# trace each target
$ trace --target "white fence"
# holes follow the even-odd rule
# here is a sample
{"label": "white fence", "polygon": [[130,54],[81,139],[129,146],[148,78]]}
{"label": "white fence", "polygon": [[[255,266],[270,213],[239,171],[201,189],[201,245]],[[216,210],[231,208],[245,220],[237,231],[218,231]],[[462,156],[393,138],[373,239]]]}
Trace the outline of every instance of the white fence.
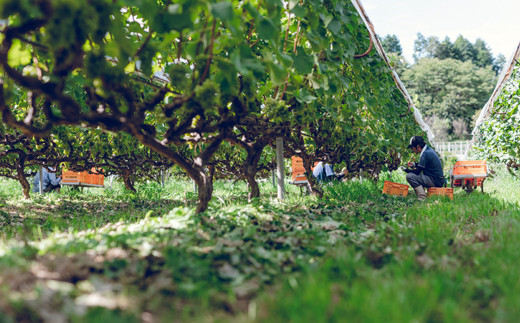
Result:
{"label": "white fence", "polygon": [[460,156],[464,156],[470,147],[471,143],[471,141],[457,141],[453,142],[436,142],[436,150],[439,154],[446,155]]}

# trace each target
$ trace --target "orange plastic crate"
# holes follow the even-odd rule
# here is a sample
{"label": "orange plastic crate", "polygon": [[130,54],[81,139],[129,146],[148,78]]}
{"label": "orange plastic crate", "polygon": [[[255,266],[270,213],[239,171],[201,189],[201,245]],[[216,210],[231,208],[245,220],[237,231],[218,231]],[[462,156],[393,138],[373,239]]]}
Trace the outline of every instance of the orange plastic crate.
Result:
{"label": "orange plastic crate", "polygon": [[88,174],[90,175],[90,183],[94,185],[104,185],[104,175],[99,173],[99,172],[96,168],[92,168],[91,170],[92,174]]}
{"label": "orange plastic crate", "polygon": [[397,195],[407,196],[408,192],[409,185],[399,184],[401,183],[396,183],[388,181],[385,181],[383,191],[384,194]]}
{"label": "orange plastic crate", "polygon": [[469,161],[457,161],[455,165],[465,165],[463,166],[472,165],[486,165],[486,160],[473,160]]}
{"label": "orange plastic crate", "polygon": [[453,200],[453,188],[438,188],[432,187],[427,189],[428,192],[427,193],[428,196],[435,195],[446,196]]}
{"label": "orange plastic crate", "polygon": [[487,177],[487,166],[485,160],[477,160],[475,161],[459,161],[454,165],[452,173],[453,176],[456,177],[460,175],[475,175],[475,177]]}
{"label": "orange plastic crate", "polygon": [[65,170],[62,173],[62,180],[60,180],[64,183],[75,183],[75,184],[79,183],[79,173]]}
{"label": "orange plastic crate", "polygon": [[104,183],[104,175],[98,174],[91,174],[91,183],[95,185],[103,185]]}
{"label": "orange plastic crate", "polygon": [[89,185],[95,185],[104,186],[104,175],[100,174],[92,167],[92,171],[95,174],[91,174],[87,171],[79,172],[75,172],[64,170],[62,173],[62,183],[64,184],[75,185],[73,184],[80,185],[84,184]]}
{"label": "orange plastic crate", "polygon": [[84,171],[79,173],[79,182],[82,184],[89,184],[90,182],[90,175],[89,173]]}
{"label": "orange plastic crate", "polygon": [[[300,157],[294,156],[291,157],[292,178],[293,183],[295,180],[302,181],[307,181],[307,179],[305,176],[305,169],[303,165],[303,161]],[[314,162],[314,166],[316,166],[318,162]],[[313,167],[310,169],[312,170],[315,168]]]}
{"label": "orange plastic crate", "polygon": [[307,179],[304,174],[305,170],[303,165],[303,161],[300,157],[293,156],[292,158],[291,156],[292,176],[292,181],[298,180],[299,181],[307,181]]}

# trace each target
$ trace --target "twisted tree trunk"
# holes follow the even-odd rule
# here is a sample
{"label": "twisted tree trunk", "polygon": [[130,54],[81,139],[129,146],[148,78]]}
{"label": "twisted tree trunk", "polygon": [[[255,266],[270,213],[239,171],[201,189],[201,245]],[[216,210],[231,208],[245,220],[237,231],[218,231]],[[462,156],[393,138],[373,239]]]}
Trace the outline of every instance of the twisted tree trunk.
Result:
{"label": "twisted tree trunk", "polygon": [[15,162],[16,172],[16,177],[20,184],[22,188],[22,193],[25,199],[29,199],[30,197],[30,191],[31,187],[25,175],[25,160],[26,156],[24,154],[20,154],[17,161]]}
{"label": "twisted tree trunk", "polygon": [[22,167],[17,167],[17,178],[22,188],[22,192],[25,199],[29,199],[30,197],[30,193],[31,187],[29,182],[25,176],[24,168]]}
{"label": "twisted tree trunk", "polygon": [[129,170],[122,172],[123,181],[125,185],[125,188],[133,192],[137,192],[136,191],[134,184],[134,181],[133,181],[131,172]]}
{"label": "twisted tree trunk", "polygon": [[208,208],[210,200],[211,200],[213,191],[213,185],[211,176],[207,175],[204,171],[200,170],[198,176],[192,177],[197,185],[198,189],[198,193],[199,203],[197,206],[196,210],[196,214],[204,212]]}
{"label": "twisted tree trunk", "polygon": [[267,141],[260,141],[253,144],[249,144],[245,146],[247,153],[247,157],[245,162],[242,167],[242,171],[245,178],[248,183],[250,190],[248,196],[249,200],[260,197],[260,191],[258,183],[255,178],[258,171],[258,165],[260,161],[261,156],[264,149],[267,144]]}

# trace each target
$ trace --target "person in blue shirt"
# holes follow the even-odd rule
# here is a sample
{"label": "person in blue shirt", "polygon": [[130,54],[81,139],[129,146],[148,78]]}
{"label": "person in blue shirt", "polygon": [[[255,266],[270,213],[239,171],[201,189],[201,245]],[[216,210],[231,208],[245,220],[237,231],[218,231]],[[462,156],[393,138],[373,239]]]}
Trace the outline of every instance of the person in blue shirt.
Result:
{"label": "person in blue shirt", "polygon": [[413,169],[403,169],[407,173],[406,178],[407,182],[413,187],[419,201],[423,201],[426,197],[425,188],[434,187],[444,187],[445,179],[441,160],[435,151],[435,150],[428,146],[426,144],[424,140],[421,136],[414,136],[410,139],[410,143],[407,148],[412,150],[415,154],[420,154],[419,163],[408,162],[408,166]]}
{"label": "person in blue shirt", "polygon": [[[48,192],[55,191],[59,193],[60,189],[60,183],[61,177],[56,177],[56,173],[50,172],[44,167],[42,167],[43,172],[42,173],[42,186],[43,192]],[[33,181],[33,192],[39,192],[39,170]],[[51,171],[55,171],[55,168],[50,168]]]}
{"label": "person in blue shirt", "polygon": [[332,166],[328,163],[324,163],[320,161],[321,162],[318,162],[313,170],[313,176],[317,178],[319,182],[328,182],[334,180],[340,180],[345,176],[345,172],[343,171],[339,174],[335,173]]}
{"label": "person in blue shirt", "polygon": [[313,171],[313,176],[317,178],[320,182],[324,181],[328,181],[329,179],[333,179],[333,176],[335,176],[335,174],[331,165],[327,163],[325,165],[324,163],[320,161],[315,167]]}

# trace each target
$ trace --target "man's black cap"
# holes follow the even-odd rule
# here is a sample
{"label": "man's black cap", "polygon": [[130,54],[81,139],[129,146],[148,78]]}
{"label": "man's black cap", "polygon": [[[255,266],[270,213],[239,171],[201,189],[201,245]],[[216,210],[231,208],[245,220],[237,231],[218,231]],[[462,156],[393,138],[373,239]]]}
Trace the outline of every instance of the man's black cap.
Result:
{"label": "man's black cap", "polygon": [[413,147],[417,147],[418,145],[422,147],[423,145],[424,147],[425,142],[423,138],[424,137],[418,136],[414,136],[410,139],[410,143],[407,148],[409,149]]}

